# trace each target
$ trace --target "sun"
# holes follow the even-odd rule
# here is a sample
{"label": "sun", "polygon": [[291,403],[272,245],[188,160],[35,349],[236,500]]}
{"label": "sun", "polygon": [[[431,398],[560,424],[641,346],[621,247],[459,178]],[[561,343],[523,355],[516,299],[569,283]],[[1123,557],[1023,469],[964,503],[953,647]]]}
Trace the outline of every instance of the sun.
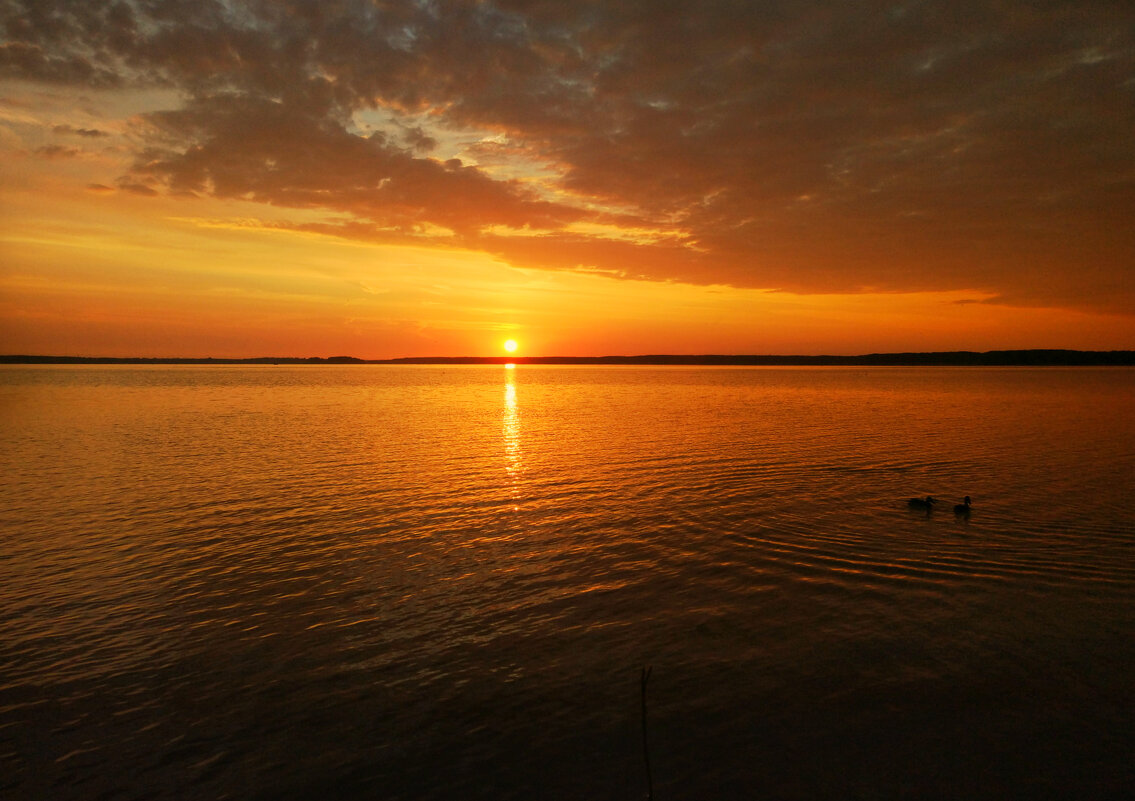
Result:
{"label": "sun", "polygon": [[504,341],[503,345],[504,349],[510,353],[517,351],[518,347],[518,343],[512,339]]}

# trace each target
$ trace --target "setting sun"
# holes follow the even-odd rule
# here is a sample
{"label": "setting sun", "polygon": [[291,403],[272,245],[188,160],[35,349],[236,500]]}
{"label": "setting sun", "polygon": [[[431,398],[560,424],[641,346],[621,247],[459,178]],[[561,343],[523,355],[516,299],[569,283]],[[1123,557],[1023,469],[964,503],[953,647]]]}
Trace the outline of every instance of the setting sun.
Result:
{"label": "setting sun", "polygon": [[516,352],[518,348],[518,343],[512,339],[504,341],[503,345],[504,349],[510,353]]}

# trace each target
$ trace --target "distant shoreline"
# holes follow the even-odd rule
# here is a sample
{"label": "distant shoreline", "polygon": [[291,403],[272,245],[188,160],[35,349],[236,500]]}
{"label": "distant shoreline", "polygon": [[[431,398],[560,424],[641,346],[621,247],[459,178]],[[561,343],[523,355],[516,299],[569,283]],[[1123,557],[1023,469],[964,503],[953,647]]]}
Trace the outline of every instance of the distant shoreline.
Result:
{"label": "distant shoreline", "polygon": [[533,357],[515,356],[493,357],[413,357],[368,360],[346,356],[324,357],[188,358],[98,357],[25,355],[0,355],[0,364],[125,365],[332,365],[358,364],[379,365],[485,365],[504,364],[563,365],[762,366],[1135,366],[1135,350],[1089,351],[1046,349],[1000,350],[983,352],[961,351],[910,353],[878,353],[852,356],[754,355],[652,355],[585,357]]}

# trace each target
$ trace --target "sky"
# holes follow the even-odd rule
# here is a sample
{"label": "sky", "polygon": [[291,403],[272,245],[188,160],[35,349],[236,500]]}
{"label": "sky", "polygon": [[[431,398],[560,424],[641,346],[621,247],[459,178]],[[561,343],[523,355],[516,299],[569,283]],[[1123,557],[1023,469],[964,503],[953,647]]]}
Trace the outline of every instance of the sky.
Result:
{"label": "sky", "polygon": [[499,355],[504,340],[515,339],[522,355],[820,354],[1024,348],[1135,349],[1135,3],[1119,2],[704,0],[693,2],[470,0],[0,0],[0,353],[175,357]]}

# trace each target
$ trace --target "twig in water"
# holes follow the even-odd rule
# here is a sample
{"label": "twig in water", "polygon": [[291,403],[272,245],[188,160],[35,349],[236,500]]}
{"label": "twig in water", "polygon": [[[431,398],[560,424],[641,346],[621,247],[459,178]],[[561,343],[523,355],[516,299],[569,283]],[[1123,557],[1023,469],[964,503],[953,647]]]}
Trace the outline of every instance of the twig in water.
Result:
{"label": "twig in water", "polygon": [[643,749],[647,783],[647,801],[652,801],[653,797],[652,778],[647,735],[647,684],[653,669],[649,666],[642,668],[640,681],[641,691],[641,716]]}

